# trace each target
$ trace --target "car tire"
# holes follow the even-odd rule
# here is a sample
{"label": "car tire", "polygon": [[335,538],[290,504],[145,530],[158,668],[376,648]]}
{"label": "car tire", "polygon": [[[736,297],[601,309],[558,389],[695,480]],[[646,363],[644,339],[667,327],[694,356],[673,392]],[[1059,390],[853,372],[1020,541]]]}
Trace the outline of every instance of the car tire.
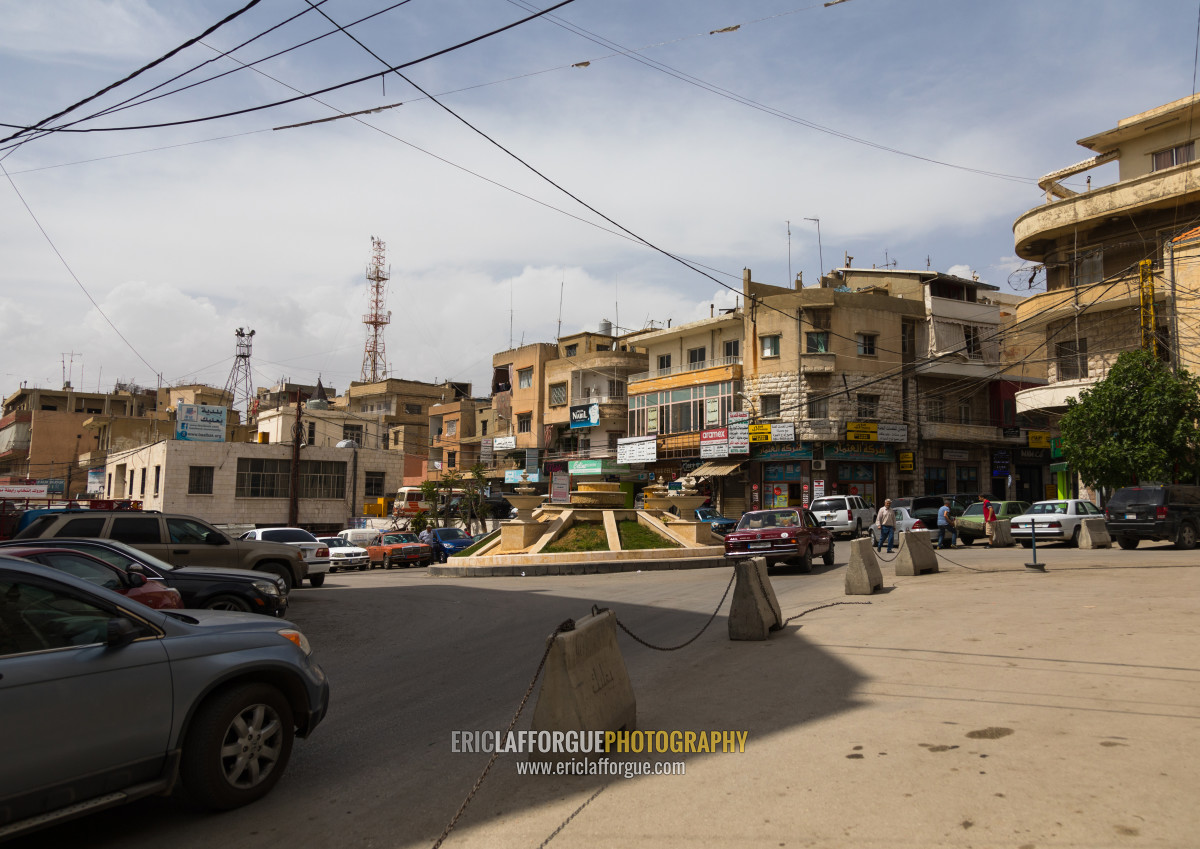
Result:
{"label": "car tire", "polygon": [[1023,540],[1021,543],[1023,547],[1027,549],[1032,548],[1032,542],[1027,540]]}
{"label": "car tire", "polygon": [[823,556],[823,565],[830,566],[834,565],[835,559],[835,544],[831,538],[828,550]]}
{"label": "car tire", "polygon": [[338,567],[330,566],[328,570],[329,575],[330,574],[334,574],[338,571]]}
{"label": "car tire", "polygon": [[877,547],[879,543],[878,542],[878,537],[875,529],[873,526],[868,530],[868,534],[871,541],[872,547]]}
{"label": "car tire", "polygon": [[1140,541],[1139,539],[1121,535],[1117,535],[1117,542],[1120,548],[1124,550],[1132,550],[1138,547]]}
{"label": "car tire", "polygon": [[968,546],[972,545],[975,539],[974,537],[963,534],[959,534],[959,540],[963,545]]}
{"label": "car tire", "polygon": [[393,568],[393,564],[390,556],[384,559],[383,568],[389,570]]}
{"label": "car tire", "polygon": [[862,527],[861,520],[857,520],[855,526],[853,533],[853,539],[859,539],[862,535]]}
{"label": "car tire", "polygon": [[813,551],[810,544],[806,549],[799,562],[799,567],[800,571],[807,573],[811,572],[813,567]]}
{"label": "car tire", "polygon": [[180,766],[180,775],[189,794],[204,807],[217,810],[229,810],[256,801],[268,793],[281,777],[289,760],[294,738],[293,713],[286,697],[275,687],[265,684],[242,684],[215,694],[201,705],[191,723],[185,739]]}
{"label": "car tire", "polygon": [[1195,548],[1197,543],[1197,532],[1195,526],[1188,522],[1184,522],[1179,525],[1174,542],[1174,548],[1182,550],[1190,550]]}
{"label": "car tire", "polygon": [[369,568],[369,564],[365,565],[360,565],[357,567],[358,571],[367,571]]}
{"label": "car tire", "polygon": [[209,599],[202,605],[202,609],[241,612],[252,612],[254,607],[245,599],[239,596],[231,594],[220,594]]}
{"label": "car tire", "polygon": [[319,573],[308,576],[308,580],[312,587],[316,588],[320,587],[325,583],[326,573]]}
{"label": "car tire", "polygon": [[275,563],[265,563],[258,567],[258,571],[266,572],[281,578],[284,582],[286,591],[290,592],[294,587],[294,580],[290,569],[281,564]]}
{"label": "car tire", "polygon": [[1078,525],[1072,532],[1070,540],[1068,542],[1069,547],[1078,548],[1080,539],[1081,529]]}

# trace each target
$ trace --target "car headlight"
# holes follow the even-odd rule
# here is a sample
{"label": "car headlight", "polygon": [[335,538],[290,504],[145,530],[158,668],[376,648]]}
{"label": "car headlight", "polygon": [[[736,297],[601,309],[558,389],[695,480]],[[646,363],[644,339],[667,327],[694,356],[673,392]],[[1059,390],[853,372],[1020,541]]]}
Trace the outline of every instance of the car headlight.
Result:
{"label": "car headlight", "polygon": [[293,629],[282,629],[277,632],[286,639],[298,646],[306,656],[311,655],[311,647],[307,639],[300,631]]}
{"label": "car headlight", "polygon": [[279,588],[273,581],[254,581],[252,584],[254,588],[264,595],[275,596],[279,596],[280,592]]}

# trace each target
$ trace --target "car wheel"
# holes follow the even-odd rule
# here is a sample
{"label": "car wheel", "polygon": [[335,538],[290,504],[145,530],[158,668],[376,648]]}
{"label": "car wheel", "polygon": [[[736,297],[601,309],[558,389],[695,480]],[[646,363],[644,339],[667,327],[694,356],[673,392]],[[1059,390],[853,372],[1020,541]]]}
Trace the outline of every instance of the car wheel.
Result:
{"label": "car wheel", "polygon": [[294,737],[293,711],[284,695],[274,687],[266,684],[243,684],[217,694],[201,705],[188,730],[183,749],[180,772],[186,788],[199,803],[212,809],[229,810],[255,801],[268,793],[280,778],[289,760]]}
{"label": "car wheel", "polygon": [[308,580],[312,587],[320,587],[325,583],[326,573],[319,573],[308,576]]}
{"label": "car wheel", "polygon": [[960,534],[959,539],[964,545],[968,546],[972,545],[975,539],[974,537],[963,534]]}
{"label": "car wheel", "polygon": [[1076,526],[1072,533],[1071,537],[1068,543],[1070,547],[1078,548],[1081,530],[1079,526]]}
{"label": "car wheel", "polygon": [[832,539],[830,539],[829,548],[823,556],[823,562],[826,566],[830,566],[834,565],[835,553],[835,545]]}
{"label": "car wheel", "polygon": [[337,572],[338,568],[333,566],[329,566],[328,573],[332,574]]}
{"label": "car wheel", "polygon": [[813,553],[811,545],[806,548],[804,553],[800,560],[799,567],[801,571],[806,573],[811,572],[813,565]]}
{"label": "car wheel", "polygon": [[368,570],[369,566],[369,564],[367,565],[361,565],[357,567],[358,571],[364,571]]}
{"label": "car wheel", "polygon": [[293,576],[290,570],[286,566],[276,563],[265,563],[258,567],[258,570],[280,577],[284,582],[285,586],[285,590],[290,592],[294,586]]}
{"label": "car wheel", "polygon": [[1033,547],[1032,546],[1032,541],[1024,540],[1021,543],[1023,547],[1028,549]]}
{"label": "car wheel", "polygon": [[869,530],[869,536],[871,541],[872,547],[878,547],[878,535],[873,525]]}
{"label": "car wheel", "polygon": [[213,597],[203,604],[203,609],[243,612],[252,612],[253,609],[250,603],[242,597],[230,594],[222,594]]}
{"label": "car wheel", "polygon": [[862,537],[862,530],[861,519],[856,522],[855,528],[853,532],[853,538],[856,539]]}
{"label": "car wheel", "polygon": [[1191,523],[1180,523],[1174,543],[1175,548],[1183,550],[1190,550],[1196,547],[1197,539],[1197,534],[1196,529]]}
{"label": "car wheel", "polygon": [[1132,550],[1137,548],[1140,541],[1139,539],[1121,535],[1117,537],[1117,542],[1120,548],[1126,550]]}

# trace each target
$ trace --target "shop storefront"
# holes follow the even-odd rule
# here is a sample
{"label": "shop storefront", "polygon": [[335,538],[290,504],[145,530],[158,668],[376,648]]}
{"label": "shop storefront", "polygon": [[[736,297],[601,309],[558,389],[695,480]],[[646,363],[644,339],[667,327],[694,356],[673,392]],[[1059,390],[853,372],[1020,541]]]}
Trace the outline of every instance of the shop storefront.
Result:
{"label": "shop storefront", "polygon": [[889,490],[889,471],[896,459],[894,445],[886,443],[866,441],[827,443],[823,447],[826,484],[824,494],[859,495],[871,505],[882,503],[882,498],[892,494]]}

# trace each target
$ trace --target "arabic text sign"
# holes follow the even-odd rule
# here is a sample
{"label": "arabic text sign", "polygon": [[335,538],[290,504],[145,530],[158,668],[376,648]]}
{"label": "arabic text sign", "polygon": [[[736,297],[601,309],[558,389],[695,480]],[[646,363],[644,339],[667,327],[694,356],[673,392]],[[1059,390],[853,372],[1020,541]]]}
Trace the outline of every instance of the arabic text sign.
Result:
{"label": "arabic text sign", "polygon": [[48,497],[48,486],[44,484],[16,484],[14,485],[0,485],[0,497],[5,498],[33,498],[44,499]]}
{"label": "arabic text sign", "polygon": [[727,418],[728,443],[730,454],[749,454],[749,413],[745,411],[731,411]]}
{"label": "arabic text sign", "polygon": [[767,442],[771,441],[771,424],[755,424],[748,427],[750,443]]}
{"label": "arabic text sign", "polygon": [[224,442],[226,437],[226,423],[228,407],[198,404],[178,404],[176,410],[176,430],[175,439],[183,441],[195,441]]}
{"label": "arabic text sign", "polygon": [[617,439],[617,464],[643,463],[654,462],[657,458],[657,438],[652,436],[634,437]]}

